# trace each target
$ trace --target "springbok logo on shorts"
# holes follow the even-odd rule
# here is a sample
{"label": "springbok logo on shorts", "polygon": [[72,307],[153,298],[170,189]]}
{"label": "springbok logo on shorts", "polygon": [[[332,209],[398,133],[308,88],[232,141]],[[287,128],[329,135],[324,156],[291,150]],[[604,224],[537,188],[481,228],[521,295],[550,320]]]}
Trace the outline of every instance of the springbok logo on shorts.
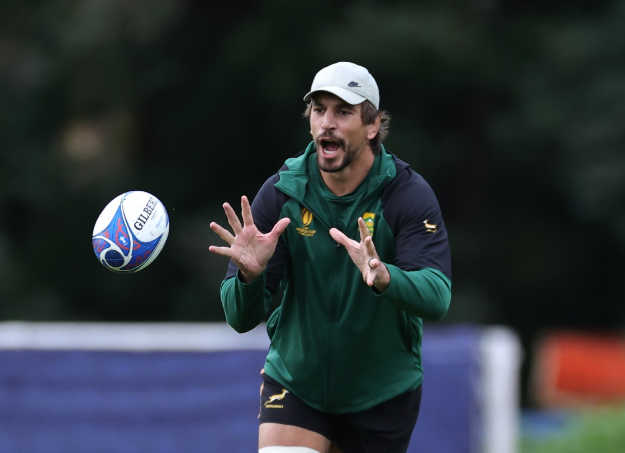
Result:
{"label": "springbok logo on shorts", "polygon": [[290,392],[287,391],[289,390],[283,389],[282,393],[270,396],[267,402],[263,403],[266,408],[277,408],[281,409],[285,406],[281,404],[274,404],[273,405],[274,401],[279,401],[285,398],[286,394]]}
{"label": "springbok logo on shorts", "polygon": [[306,207],[302,207],[300,210],[301,215],[302,227],[296,229],[300,235],[308,237],[312,237],[316,232],[316,230],[310,230],[309,226],[313,220],[313,214]]}

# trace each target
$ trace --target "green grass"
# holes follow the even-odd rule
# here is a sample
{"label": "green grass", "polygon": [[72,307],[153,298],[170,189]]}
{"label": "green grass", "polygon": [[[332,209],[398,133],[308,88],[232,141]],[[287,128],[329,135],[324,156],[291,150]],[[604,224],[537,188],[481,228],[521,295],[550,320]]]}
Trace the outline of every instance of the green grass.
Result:
{"label": "green grass", "polygon": [[546,439],[522,439],[519,452],[520,453],[625,453],[625,405],[620,406],[581,411],[576,414],[574,420],[562,434]]}

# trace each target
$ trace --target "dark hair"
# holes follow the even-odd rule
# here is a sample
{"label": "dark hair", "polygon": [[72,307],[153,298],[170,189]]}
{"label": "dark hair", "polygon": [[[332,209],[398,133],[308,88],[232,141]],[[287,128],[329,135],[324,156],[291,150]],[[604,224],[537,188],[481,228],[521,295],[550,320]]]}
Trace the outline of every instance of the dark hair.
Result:
{"label": "dark hair", "polygon": [[[387,111],[377,109],[370,101],[366,100],[362,103],[361,118],[364,125],[368,125],[374,123],[378,116],[380,116],[380,124],[379,129],[375,137],[370,140],[369,144],[375,156],[379,155],[381,151],[381,144],[388,135],[389,131],[391,116]],[[309,118],[312,110],[312,105],[313,99],[307,104],[304,114],[304,118]]]}

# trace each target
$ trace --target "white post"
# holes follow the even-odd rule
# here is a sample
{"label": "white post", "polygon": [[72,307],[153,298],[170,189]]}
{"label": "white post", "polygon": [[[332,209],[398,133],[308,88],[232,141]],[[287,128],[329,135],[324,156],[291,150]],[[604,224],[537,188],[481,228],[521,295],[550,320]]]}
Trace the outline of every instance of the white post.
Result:
{"label": "white post", "polygon": [[518,449],[520,417],[520,367],[522,359],[522,348],[517,335],[511,329],[504,327],[490,327],[483,330],[480,347],[481,351],[482,395],[483,434],[481,453],[516,453]]}

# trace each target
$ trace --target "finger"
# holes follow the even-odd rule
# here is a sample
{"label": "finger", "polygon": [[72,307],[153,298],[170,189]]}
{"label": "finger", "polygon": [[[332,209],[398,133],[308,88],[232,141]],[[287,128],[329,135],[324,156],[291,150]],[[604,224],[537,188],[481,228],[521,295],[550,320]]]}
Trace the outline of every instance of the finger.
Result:
{"label": "finger", "polygon": [[367,228],[366,224],[362,218],[363,217],[359,217],[358,222],[359,229],[361,238],[361,241],[364,241],[366,237],[369,237],[370,235],[369,229]]}
{"label": "finger", "polygon": [[379,259],[372,257],[370,258],[369,258],[367,262],[369,266],[371,269],[375,269],[379,266],[380,262]]}
{"label": "finger", "polygon": [[243,224],[245,226],[249,226],[254,225],[254,223],[250,204],[248,199],[246,196],[242,196],[241,199],[241,204]]}
{"label": "finger", "polygon": [[369,270],[366,274],[366,278],[365,281],[368,286],[371,287],[373,286],[375,281],[376,269],[380,266],[380,262],[379,259],[375,258],[369,258],[367,263],[368,263]]}
{"label": "finger", "polygon": [[210,222],[210,228],[222,239],[226,242],[231,245],[235,242],[235,238],[229,231],[222,227],[218,224],[214,222]]}
{"label": "finger", "polygon": [[209,246],[209,250],[213,253],[231,258],[233,253],[231,248],[227,247],[226,247]]}
{"label": "finger", "polygon": [[347,247],[354,244],[350,244],[350,241],[355,242],[350,239],[343,233],[339,230],[335,228],[330,228],[329,232],[332,238],[338,243],[346,247]]}
{"label": "finger", "polygon": [[280,220],[279,220],[274,227],[270,233],[271,237],[279,237],[290,223],[290,219],[288,218],[284,218]]}
{"label": "finger", "polygon": [[377,253],[371,236],[369,236],[364,239],[366,253],[371,257],[377,258]]}
{"label": "finger", "polygon": [[223,206],[225,212],[228,219],[228,223],[232,228],[235,235],[239,234],[242,229],[242,227],[238,217],[229,203],[224,203]]}

